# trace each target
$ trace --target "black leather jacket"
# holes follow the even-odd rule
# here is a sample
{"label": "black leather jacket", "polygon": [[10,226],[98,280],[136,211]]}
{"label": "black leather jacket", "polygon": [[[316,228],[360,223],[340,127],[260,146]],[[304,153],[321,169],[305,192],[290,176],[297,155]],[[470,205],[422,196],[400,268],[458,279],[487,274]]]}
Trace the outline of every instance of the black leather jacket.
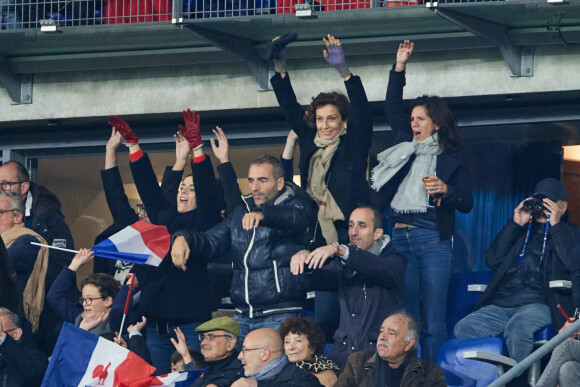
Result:
{"label": "black leather jacket", "polygon": [[[176,233],[185,237],[191,250],[190,260],[208,259],[222,255],[229,249],[233,263],[233,275],[231,291],[231,300],[238,312],[250,318],[279,313],[292,312],[301,310],[306,291],[302,276],[294,276],[290,271],[290,262],[293,255],[306,247],[315,226],[318,207],[306,192],[291,182],[286,182],[285,187],[277,196],[261,206],[256,206],[251,195],[242,196],[243,204],[237,205],[227,219],[206,232],[200,233],[187,230]],[[264,215],[264,219],[257,228],[249,231],[242,228],[242,217],[251,211],[261,211]]]}

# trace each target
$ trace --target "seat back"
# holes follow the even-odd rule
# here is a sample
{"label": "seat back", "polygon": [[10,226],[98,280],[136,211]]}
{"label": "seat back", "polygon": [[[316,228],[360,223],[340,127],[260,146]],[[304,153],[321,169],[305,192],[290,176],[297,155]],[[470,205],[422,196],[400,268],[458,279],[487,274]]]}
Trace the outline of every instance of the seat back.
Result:
{"label": "seat back", "polygon": [[498,370],[496,366],[483,362],[464,358],[464,352],[469,351],[482,351],[502,355],[502,340],[496,337],[489,338],[471,339],[456,339],[450,340],[443,344],[438,354],[437,360],[437,364],[443,369],[448,387],[462,386],[469,387],[481,387],[486,386],[498,378]]}
{"label": "seat back", "polygon": [[478,284],[487,285],[489,282],[493,273],[492,271],[480,271],[478,272],[452,273],[451,279],[449,287],[447,307],[447,336],[449,340],[455,338],[453,330],[456,323],[464,317],[473,311],[475,306],[479,302],[482,292],[468,292],[468,285]]}

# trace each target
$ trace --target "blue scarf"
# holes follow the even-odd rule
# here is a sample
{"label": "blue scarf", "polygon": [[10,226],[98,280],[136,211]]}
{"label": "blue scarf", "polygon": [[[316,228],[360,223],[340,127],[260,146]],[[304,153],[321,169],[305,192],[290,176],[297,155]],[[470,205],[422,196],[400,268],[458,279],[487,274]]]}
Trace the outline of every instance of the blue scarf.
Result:
{"label": "blue scarf", "polygon": [[282,355],[282,356],[274,359],[270,362],[256,374],[248,377],[249,379],[260,380],[267,380],[273,378],[280,373],[285,366],[289,363],[288,359],[286,355]]}

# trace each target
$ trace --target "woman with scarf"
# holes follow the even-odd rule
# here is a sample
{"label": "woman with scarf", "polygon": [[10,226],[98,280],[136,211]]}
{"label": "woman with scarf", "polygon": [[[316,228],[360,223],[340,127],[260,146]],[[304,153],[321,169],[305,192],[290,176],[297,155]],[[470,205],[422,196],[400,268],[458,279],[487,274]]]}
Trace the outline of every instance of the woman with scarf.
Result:
{"label": "woman with scarf", "polygon": [[348,243],[348,225],[347,220],[357,204],[368,201],[369,193],[366,175],[369,148],[371,144],[372,126],[370,107],[360,77],[351,74],[345,60],[340,41],[330,35],[323,39],[327,49],[323,51],[324,59],[338,71],[346,86],[348,97],[338,92],[322,93],[312,99],[310,106],[305,111],[298,102],[290,82],[290,77],[286,71],[285,56],[285,46],[297,38],[297,34],[289,33],[280,38],[275,38],[267,47],[267,58],[274,62],[276,73],[270,80],[281,108],[290,126],[298,136],[300,151],[300,169],[301,183],[306,190],[319,204],[318,222],[315,232],[315,239],[321,244]]}
{"label": "woman with scarf", "polygon": [[435,362],[440,345],[446,340],[446,303],[452,256],[452,238],[454,230],[455,210],[468,214],[473,205],[469,172],[465,154],[461,148],[455,119],[444,100],[435,96],[424,96],[417,98],[413,104],[410,118],[403,103],[403,92],[406,64],[413,51],[413,43],[406,41],[399,45],[396,62],[390,74],[385,107],[387,119],[391,126],[395,144],[377,156],[378,164],[371,172],[372,201],[379,209],[387,208],[389,218],[395,223],[392,235],[393,244],[407,259],[405,298],[406,309],[418,323],[423,323],[421,344],[423,358]]}

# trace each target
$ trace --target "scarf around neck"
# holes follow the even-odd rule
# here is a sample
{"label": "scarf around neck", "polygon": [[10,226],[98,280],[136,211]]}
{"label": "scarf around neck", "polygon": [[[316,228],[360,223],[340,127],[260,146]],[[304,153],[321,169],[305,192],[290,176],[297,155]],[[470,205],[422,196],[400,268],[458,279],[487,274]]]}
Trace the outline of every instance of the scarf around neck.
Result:
{"label": "scarf around neck", "polygon": [[416,142],[414,138],[411,142],[402,142],[380,153],[377,157],[379,163],[371,172],[372,189],[378,191],[397,174],[410,159],[413,154],[416,156],[411,165],[410,170],[401,182],[391,203],[393,210],[400,213],[427,213],[428,196],[422,181],[423,176],[435,176],[437,156],[441,151],[439,147],[438,132],[420,142]]}
{"label": "scarf around neck", "polygon": [[[44,306],[45,296],[45,282],[48,265],[48,261],[49,257],[48,248],[44,247],[40,247],[34,266],[23,292],[23,306],[25,315],[27,319],[31,324],[33,333],[37,333],[39,326],[39,320]],[[15,225],[1,234],[4,243],[7,249],[20,237],[26,235],[32,235],[42,244],[47,244],[44,238],[32,230],[25,227],[23,223],[15,224]]]}
{"label": "scarf around neck", "polygon": [[282,370],[289,362],[287,357],[285,354],[280,357],[276,358],[271,361],[263,368],[259,372],[252,376],[249,376],[248,379],[259,380],[266,380],[271,379],[278,375]]}
{"label": "scarf around neck", "polygon": [[327,140],[322,138],[318,132],[313,140],[318,149],[311,158],[309,169],[309,179],[306,190],[307,192],[319,205],[318,219],[322,233],[327,243],[331,244],[338,241],[338,237],[336,229],[333,222],[336,220],[345,220],[344,216],[338,205],[326,185],[325,178],[330,166],[330,163],[340,143],[340,137],[346,133],[346,125],[338,135],[331,139]]}

